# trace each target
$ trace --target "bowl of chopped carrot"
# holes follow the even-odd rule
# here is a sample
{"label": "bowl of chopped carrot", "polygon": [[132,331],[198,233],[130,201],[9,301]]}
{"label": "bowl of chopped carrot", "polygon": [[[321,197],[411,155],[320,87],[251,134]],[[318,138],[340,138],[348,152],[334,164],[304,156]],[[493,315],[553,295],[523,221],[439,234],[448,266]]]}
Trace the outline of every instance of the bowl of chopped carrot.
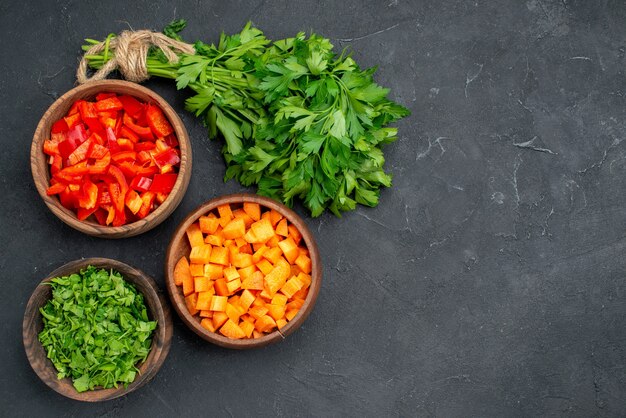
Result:
{"label": "bowl of chopped carrot", "polygon": [[43,116],[35,132],[31,148],[31,171],[38,191],[48,208],[66,224],[86,234],[108,238],[120,238],[132,236],[148,231],[166,219],[180,203],[186,191],[191,175],[191,146],[186,129],[175,111],[165,100],[151,90],[134,83],[118,80],[104,80],[81,85],[71,90],[54,102]]}
{"label": "bowl of chopped carrot", "polygon": [[313,308],[321,286],[322,268],[319,252],[313,236],[301,218],[287,207],[269,198],[250,194],[233,194],[208,201],[189,214],[176,230],[167,250],[166,261],[166,286],[174,307],[181,318],[197,335],[210,342],[224,347],[238,349],[258,348],[282,340],[303,323]]}

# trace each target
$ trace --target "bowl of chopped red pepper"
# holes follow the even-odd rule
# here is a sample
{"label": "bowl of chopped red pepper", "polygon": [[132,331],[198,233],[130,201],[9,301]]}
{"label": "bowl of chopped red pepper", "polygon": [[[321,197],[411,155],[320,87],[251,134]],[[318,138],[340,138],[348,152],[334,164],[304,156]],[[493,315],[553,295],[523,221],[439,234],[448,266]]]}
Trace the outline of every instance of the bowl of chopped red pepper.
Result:
{"label": "bowl of chopped red pepper", "polygon": [[50,210],[66,224],[86,234],[108,238],[120,238],[132,236],[148,231],[166,219],[180,203],[189,183],[192,163],[190,142],[186,129],[177,114],[165,100],[151,90],[137,84],[118,80],[104,80],[81,85],[71,90],[54,102],[43,116],[35,132],[31,149],[31,169],[37,190]]}

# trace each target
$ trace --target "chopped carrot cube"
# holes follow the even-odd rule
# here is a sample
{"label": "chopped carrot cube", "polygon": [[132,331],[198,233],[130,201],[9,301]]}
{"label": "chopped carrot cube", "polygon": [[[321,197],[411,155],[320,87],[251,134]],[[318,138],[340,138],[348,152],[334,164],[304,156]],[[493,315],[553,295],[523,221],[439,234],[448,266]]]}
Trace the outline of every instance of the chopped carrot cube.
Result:
{"label": "chopped carrot cube", "polygon": [[259,262],[262,258],[264,253],[270,248],[263,244],[261,247],[254,252],[252,260],[255,264]]}
{"label": "chopped carrot cube", "polygon": [[[234,246],[234,241],[230,239],[225,239],[222,245],[227,248],[232,247],[237,248],[235,247]],[[238,253],[238,248],[237,251]]]}
{"label": "chopped carrot cube", "polygon": [[220,247],[215,247],[213,251],[211,253],[210,262],[212,263],[219,264],[227,266],[229,263],[229,256],[228,251],[226,248]]}
{"label": "chopped carrot cube", "polygon": [[257,271],[257,269],[255,265],[251,265],[249,266],[244,268],[238,269],[238,273],[243,281],[244,280],[252,276],[253,273]]}
{"label": "chopped carrot cube", "polygon": [[248,322],[254,324],[254,323],[256,319],[248,314],[243,314],[240,319],[243,321]]}
{"label": "chopped carrot cube", "polygon": [[308,288],[310,285],[312,281],[312,279],[310,275],[304,273],[300,273],[297,277],[298,281],[302,284],[302,288]]}
{"label": "chopped carrot cube", "polygon": [[258,203],[244,202],[243,205],[243,209],[254,221],[258,221],[261,217],[261,213],[260,206]]}
{"label": "chopped carrot cube", "polygon": [[263,257],[269,261],[273,264],[276,264],[281,256],[282,256],[282,250],[278,247],[274,247],[264,252]]}
{"label": "chopped carrot cube", "polygon": [[241,277],[240,274],[236,268],[232,266],[229,266],[223,270],[223,274],[227,281],[231,281]]}
{"label": "chopped carrot cube", "polygon": [[195,292],[205,292],[213,288],[213,283],[208,277],[202,276],[198,276],[200,277],[194,277],[194,288]]}
{"label": "chopped carrot cube", "polygon": [[311,266],[312,268],[311,260],[307,255],[301,254],[296,258],[295,263],[302,271],[303,272],[307,274],[311,273]]}
{"label": "chopped carrot cube", "polygon": [[277,294],[272,298],[271,303],[272,304],[280,306],[285,306],[288,300],[288,297],[284,295],[280,294]]}
{"label": "chopped carrot cube", "polygon": [[264,283],[265,287],[272,296],[284,285],[289,275],[290,271],[290,267],[288,264],[278,263],[271,272],[264,277]]}
{"label": "chopped carrot cube", "polygon": [[275,327],[276,327],[276,323],[274,319],[268,315],[264,315],[259,318],[255,321],[255,329],[260,332],[267,332],[271,330]]}
{"label": "chopped carrot cube", "polygon": [[247,243],[246,243],[243,245],[238,246],[239,250],[240,253],[244,254],[248,254],[252,255],[253,253],[253,251],[251,245]]}
{"label": "chopped carrot cube", "polygon": [[245,268],[253,265],[252,256],[251,254],[239,253],[232,257],[231,255],[231,261],[232,265],[238,268]]}
{"label": "chopped carrot cube", "polygon": [[182,282],[183,292],[184,296],[188,296],[194,292],[194,280],[193,278],[190,274],[184,277],[183,278],[183,284]]}
{"label": "chopped carrot cube", "polygon": [[258,242],[266,242],[275,235],[274,230],[271,223],[268,219],[262,219],[250,225],[250,230],[252,231]]}
{"label": "chopped carrot cube", "polygon": [[232,281],[226,283],[226,286],[228,290],[229,294],[231,294],[240,289],[241,289],[241,287],[242,283],[240,279],[236,279]]}
{"label": "chopped carrot cube", "polygon": [[208,263],[204,265],[204,276],[205,276],[212,280],[216,280],[222,278],[223,276],[223,266],[221,265]]}
{"label": "chopped carrot cube", "polygon": [[254,301],[255,297],[248,289],[245,289],[241,295],[240,299],[239,300],[239,305],[247,312],[250,307]]}
{"label": "chopped carrot cube", "polygon": [[255,329],[252,334],[253,338],[259,338],[264,336],[264,334],[260,332],[259,332]]}
{"label": "chopped carrot cube", "polygon": [[233,212],[233,216],[236,218],[240,218],[244,220],[244,223],[247,229],[254,221],[250,216],[250,215],[246,213],[243,209],[238,209],[234,211]]}
{"label": "chopped carrot cube", "polygon": [[209,244],[203,244],[202,245],[193,247],[190,254],[190,259],[191,263],[204,264],[209,262],[212,250],[212,246]]}
{"label": "chopped carrot cube", "polygon": [[203,276],[204,274],[204,264],[193,263],[189,265],[190,272],[192,276]]}
{"label": "chopped carrot cube", "polygon": [[265,244],[271,248],[272,248],[276,247],[280,241],[280,239],[278,235],[274,235],[273,237],[269,239]]}
{"label": "chopped carrot cube", "polygon": [[249,245],[246,240],[242,238],[244,237],[237,237],[239,238],[235,238],[235,245],[239,248],[243,247],[244,246]]}
{"label": "chopped carrot cube", "polygon": [[251,322],[243,321],[239,326],[244,333],[246,338],[250,338],[255,328],[253,323]]}
{"label": "chopped carrot cube", "polygon": [[223,232],[225,239],[234,239],[238,238],[243,237],[246,231],[244,220],[241,218],[235,218],[229,222],[226,226],[224,226]]}
{"label": "chopped carrot cube", "polygon": [[244,313],[241,307],[228,303],[227,304],[225,310],[225,312],[228,316],[233,322],[238,323],[240,316]]}
{"label": "chopped carrot cube", "polygon": [[202,232],[198,224],[194,223],[187,229],[186,233],[191,247],[201,246],[204,244],[204,240]]}
{"label": "chopped carrot cube", "polygon": [[282,306],[271,304],[265,305],[269,312],[269,315],[276,321],[284,317],[285,313],[285,307],[283,304]]}
{"label": "chopped carrot cube", "polygon": [[202,310],[204,311],[200,311],[199,316],[203,318],[212,318],[213,315],[213,311],[207,310]]}
{"label": "chopped carrot cube", "polygon": [[291,321],[297,314],[299,310],[300,309],[291,309],[286,311],[285,316],[288,321]]}
{"label": "chopped carrot cube", "polygon": [[229,295],[229,293],[226,280],[224,279],[217,279],[214,284],[214,287],[217,295],[221,296],[225,296]]}
{"label": "chopped carrot cube", "polygon": [[289,237],[279,242],[278,241],[278,245],[282,251],[285,257],[292,265],[299,256],[299,251],[297,246],[292,238]]}
{"label": "chopped carrot cube", "polygon": [[188,310],[191,315],[193,316],[198,312],[196,308],[197,297],[197,293],[191,293],[191,294],[185,297],[185,302]]}
{"label": "chopped carrot cube", "polygon": [[216,235],[212,234],[214,235],[209,235],[205,238],[204,242],[218,247],[222,246],[224,241],[223,235]]}
{"label": "chopped carrot cube", "polygon": [[227,297],[225,296],[221,296],[213,295],[211,298],[210,306],[210,310],[214,311],[218,311],[222,312],[225,311],[227,303]]}
{"label": "chopped carrot cube", "polygon": [[266,307],[262,306],[254,306],[248,310],[249,315],[256,319],[257,319],[267,314],[268,310]]}
{"label": "chopped carrot cube", "polygon": [[303,288],[294,294],[292,298],[294,299],[296,298],[305,300],[308,294],[308,288]]}
{"label": "chopped carrot cube", "polygon": [[213,319],[213,325],[215,329],[217,329],[223,325],[228,319],[228,317],[225,312],[215,312],[212,319]]}
{"label": "chopped carrot cube", "polygon": [[289,322],[283,318],[279,318],[281,319],[276,320],[277,327],[280,329],[281,329]]}
{"label": "chopped carrot cube", "polygon": [[206,234],[212,234],[216,232],[218,227],[220,226],[219,221],[216,217],[211,218],[207,216],[201,216],[199,219],[199,226],[201,231]]}
{"label": "chopped carrot cube", "polygon": [[241,286],[242,289],[255,290],[263,290],[264,286],[264,276],[262,272],[256,271],[249,277],[243,280]]}
{"label": "chopped carrot cube", "polygon": [[197,293],[198,295],[195,307],[198,311],[206,310],[210,310],[212,304],[213,292],[205,291]]}
{"label": "chopped carrot cube", "polygon": [[263,220],[265,219],[271,222],[270,219],[270,211],[265,211],[267,212],[262,213],[261,218],[261,220]]}
{"label": "chopped carrot cube", "polygon": [[228,219],[229,222],[233,218],[233,214],[231,208],[229,204],[225,204],[217,207],[218,212],[221,219]]}
{"label": "chopped carrot cube", "polygon": [[236,339],[240,339],[246,336],[245,332],[240,328],[238,324],[234,322],[229,318],[220,329],[220,333],[229,338]]}
{"label": "chopped carrot cube", "polygon": [[175,266],[173,274],[174,278],[175,285],[182,286],[185,279],[185,277],[191,277],[190,268],[187,258],[184,256],[179,259],[179,260]]}
{"label": "chopped carrot cube", "polygon": [[215,328],[212,320],[208,318],[204,318],[200,323],[201,326],[207,330],[211,332],[215,332]]}
{"label": "chopped carrot cube", "polygon": [[283,219],[283,215],[281,214],[277,211],[273,209],[271,209],[270,212],[270,221],[273,227],[277,227],[275,226]]}
{"label": "chopped carrot cube", "polygon": [[276,227],[276,234],[284,237],[288,237],[289,233],[288,227],[288,223],[286,218],[285,218],[281,220],[280,221]]}
{"label": "chopped carrot cube", "polygon": [[289,234],[296,244],[299,244],[302,238],[301,234],[295,225],[291,224],[288,227],[289,230]]}
{"label": "chopped carrot cube", "polygon": [[303,286],[302,282],[296,277],[293,277],[287,281],[280,289],[280,292],[284,294],[287,298],[290,298],[300,290]]}
{"label": "chopped carrot cube", "polygon": [[252,229],[250,229],[245,233],[243,238],[249,243],[254,244],[260,243],[260,240],[257,238]]}

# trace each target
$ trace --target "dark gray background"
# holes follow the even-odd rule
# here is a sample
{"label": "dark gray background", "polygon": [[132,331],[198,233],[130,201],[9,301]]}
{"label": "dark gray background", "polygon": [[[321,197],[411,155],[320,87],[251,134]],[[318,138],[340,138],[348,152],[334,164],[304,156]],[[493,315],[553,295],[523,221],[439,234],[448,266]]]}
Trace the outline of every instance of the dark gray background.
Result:
{"label": "dark gray background", "polygon": [[[625,320],[626,140],[625,90],[626,6],[623,1],[362,1],[340,1],[150,1],[109,3],[76,1],[4,2],[0,3],[0,179],[2,307],[0,415],[135,416],[495,416],[626,416]],[[194,156],[192,181],[182,204],[168,220],[148,234],[117,241],[90,238],[62,224],[43,204],[32,183],[29,164],[30,142],[38,120],[54,99],[72,87],[83,37],[101,38],[129,27],[160,29],[173,18],[188,18],[185,39],[216,41],[221,30],[233,34],[250,19],[273,40],[311,29],[331,39],[339,50],[349,46],[361,66],[379,65],[376,81],[392,89],[391,97],[413,110],[413,115],[398,123],[399,140],[386,148],[387,167],[394,175],[394,187],[383,192],[379,208],[361,208],[338,219],[329,214],[313,220],[298,208],[318,240],[324,263],[324,283],[315,309],[301,329],[280,344],[254,351],[236,352],[209,345],[187,330],[176,316],[171,354],[152,383],[122,399],[96,405],[83,404],[60,397],[40,382],[27,363],[21,341],[21,321],[26,301],[39,280],[57,266],[79,257],[104,256],[127,262],[149,273],[163,286],[164,251],[175,227],[190,210],[211,197],[244,190],[236,182],[222,183],[224,168],[217,142],[209,142],[201,123],[182,109],[187,92],[177,92],[172,81],[146,82],[178,110],[192,137]]]}

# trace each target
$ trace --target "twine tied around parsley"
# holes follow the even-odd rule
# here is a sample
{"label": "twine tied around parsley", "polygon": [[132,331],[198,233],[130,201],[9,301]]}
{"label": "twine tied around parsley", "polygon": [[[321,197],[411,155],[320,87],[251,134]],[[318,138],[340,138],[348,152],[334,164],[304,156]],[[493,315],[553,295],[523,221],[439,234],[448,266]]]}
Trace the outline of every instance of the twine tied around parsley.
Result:
{"label": "twine tied around parsley", "polygon": [[[110,36],[103,41],[94,45],[86,51],[79,64],[76,75],[79,85],[91,81],[103,80],[113,71],[118,70],[126,80],[139,83],[149,79],[147,64],[147,58],[150,48],[155,47],[161,50],[170,63],[178,63],[179,57],[175,51],[193,56],[195,52],[193,45],[169,37],[164,34],[147,30],[139,30],[137,31],[124,31],[114,37]],[[104,52],[105,64],[90,77],[88,76],[89,56],[97,55]],[[111,53],[111,59],[107,58]]]}

